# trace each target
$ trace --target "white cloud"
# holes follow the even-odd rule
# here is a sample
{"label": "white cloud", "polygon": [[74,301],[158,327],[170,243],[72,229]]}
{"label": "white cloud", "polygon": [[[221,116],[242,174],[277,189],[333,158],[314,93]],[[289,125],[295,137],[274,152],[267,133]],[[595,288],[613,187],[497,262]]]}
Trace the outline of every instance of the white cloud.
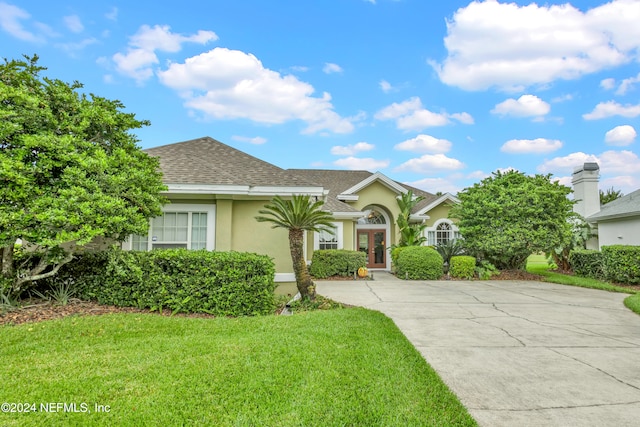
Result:
{"label": "white cloud", "polygon": [[370,151],[374,149],[375,145],[364,142],[358,142],[358,143],[345,146],[333,146],[330,151],[333,155],[347,156],[351,156],[359,152]]}
{"label": "white cloud", "polygon": [[247,142],[252,144],[259,145],[263,144],[267,142],[267,139],[262,137],[251,137],[239,136],[235,135],[231,137],[233,140],[243,142]]}
{"label": "white cloud", "polygon": [[294,66],[290,67],[290,70],[296,72],[305,72],[309,71],[309,67],[305,66]]}
{"label": "white cloud", "polygon": [[554,140],[542,138],[536,138],[538,139],[529,140],[525,139],[519,140],[515,139],[507,141],[501,148],[501,151],[514,154],[541,154],[556,151],[562,147],[563,143],[559,140]]}
{"label": "white cloud", "polygon": [[112,58],[116,65],[116,69],[122,74],[135,79],[140,83],[153,76],[153,72],[152,65],[160,63],[155,51],[175,53],[181,50],[183,44],[188,42],[202,44],[219,39],[214,32],[208,31],[200,30],[195,34],[188,36],[172,33],[169,26],[161,26],[157,25],[153,27],[144,24],[130,39],[126,53],[116,53]]}
{"label": "white cloud", "polygon": [[632,192],[640,188],[640,177],[628,175],[621,175],[602,179],[599,184],[600,188],[604,189],[613,187],[614,189],[622,191],[623,194],[627,194]]}
{"label": "white cloud", "polygon": [[529,86],[549,83],[559,79],[570,80],[629,62],[633,60],[640,45],[640,2],[629,0],[615,0],[583,12],[570,4],[538,6],[535,2],[525,6],[518,6],[515,2],[473,1],[468,6],[458,9],[447,23],[447,35],[444,40],[448,55],[442,63],[430,61],[443,83],[467,90],[483,90],[494,86],[504,90],[521,89]]}
{"label": "white cloud", "polygon": [[615,86],[615,82],[616,82],[614,78],[608,78],[601,80],[600,85],[600,87],[601,87],[606,90],[610,90],[614,88]]}
{"label": "white cloud", "polygon": [[68,53],[71,56],[75,56],[78,52],[82,50],[86,47],[98,43],[98,40],[92,37],[83,39],[79,42],[63,43],[59,43],[55,44],[56,47],[61,49]]}
{"label": "white cloud", "polygon": [[384,93],[388,93],[392,91],[394,89],[392,85],[387,81],[385,80],[381,80],[379,83],[379,85],[381,89]]}
{"label": "white cloud", "polygon": [[491,113],[506,116],[524,117],[539,116],[543,116],[549,113],[550,109],[550,105],[536,96],[532,95],[522,95],[517,100],[510,98],[496,105],[494,109],[491,110]]}
{"label": "white cloud", "polygon": [[618,115],[623,117],[632,118],[640,115],[640,105],[622,105],[614,101],[598,103],[591,113],[587,113],[582,116],[585,120],[594,120],[601,119]]}
{"label": "white cloud", "polygon": [[378,120],[395,120],[397,128],[403,130],[415,130],[419,131],[429,127],[443,126],[449,124],[451,118],[465,124],[473,124],[473,117],[466,112],[460,113],[449,114],[445,112],[441,113],[435,113],[423,108],[422,103],[419,97],[412,97],[400,103],[394,103],[382,109],[375,114],[374,118]]}
{"label": "white cloud", "polygon": [[633,126],[627,125],[621,125],[623,126],[618,126],[605,133],[605,141],[608,145],[621,146],[625,146],[629,145],[633,143],[637,135],[637,133]]}
{"label": "white cloud", "polygon": [[308,125],[304,132],[311,133],[326,130],[337,133],[348,133],[355,129],[352,122],[361,117],[343,118],[334,111],[330,95],[326,92],[320,97],[313,97],[314,88],[310,84],[301,81],[292,75],[284,75],[266,68],[254,55],[224,48],[216,48],[207,52],[186,59],[184,63],[172,63],[167,70],[158,72],[161,83],[178,91],[185,100],[185,106],[214,119],[232,119],[243,118],[266,124],[279,124],[294,120],[302,120]]}
{"label": "white cloud", "polygon": [[443,139],[439,139],[429,135],[421,134],[416,137],[402,142],[393,147],[397,150],[416,152],[445,153],[451,149],[452,145],[450,141]]}
{"label": "white cloud", "polygon": [[344,72],[343,71],[343,70],[338,64],[332,63],[325,63],[324,67],[323,68],[323,72],[327,74],[338,73]]}
{"label": "white cloud", "polygon": [[389,166],[390,162],[389,160],[378,160],[371,158],[363,158],[349,157],[347,158],[339,159],[334,162],[334,165],[347,169],[352,170],[361,170],[376,171],[380,169],[383,169]]}
{"label": "white cloud", "polygon": [[566,95],[561,95],[553,98],[551,101],[554,103],[559,103],[567,101],[571,101],[574,98],[572,94],[564,94]]}
{"label": "white cloud", "polygon": [[78,33],[82,32],[84,30],[84,26],[82,23],[80,19],[77,15],[71,15],[63,17],[65,25],[71,32]]}
{"label": "white cloud", "polygon": [[457,159],[450,158],[442,154],[427,154],[417,158],[413,158],[402,164],[395,169],[398,171],[408,171],[426,174],[446,170],[457,170],[462,169],[466,166]]}
{"label": "white cloud", "polygon": [[560,173],[572,173],[575,167],[581,166],[586,162],[597,162],[598,158],[593,155],[580,152],[575,152],[563,157],[557,157],[550,160],[546,160],[543,164],[539,165],[536,169],[541,173],[552,173],[556,175]]}
{"label": "white cloud", "polygon": [[406,185],[409,185],[423,190],[434,194],[438,192],[446,193],[457,194],[462,188],[454,183],[451,179],[439,178],[425,178],[420,180],[411,182],[405,182]]}
{"label": "white cloud", "polygon": [[625,95],[628,90],[632,90],[634,87],[634,85],[640,81],[640,72],[636,77],[626,78],[628,79],[623,79],[623,80],[618,88],[615,93],[618,95]]}
{"label": "white cloud", "polygon": [[599,162],[602,174],[613,174],[617,175],[624,174],[638,174],[638,165],[640,164],[640,160],[636,154],[628,150],[618,151],[609,150],[603,153],[599,156]]}
{"label": "white cloud", "polygon": [[2,2],[0,2],[0,28],[14,37],[18,39],[30,42],[42,42],[44,41],[43,37],[25,29],[23,25],[22,21],[30,19],[31,15],[25,10],[13,5]]}

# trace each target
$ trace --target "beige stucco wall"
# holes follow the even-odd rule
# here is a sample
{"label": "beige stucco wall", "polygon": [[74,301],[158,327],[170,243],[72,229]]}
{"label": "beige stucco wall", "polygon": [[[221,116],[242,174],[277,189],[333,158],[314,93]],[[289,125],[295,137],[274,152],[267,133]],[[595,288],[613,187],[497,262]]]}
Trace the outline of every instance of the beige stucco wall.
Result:
{"label": "beige stucco wall", "polygon": [[[428,227],[432,227],[437,221],[444,218],[448,218],[449,211],[451,210],[451,203],[446,202],[437,206],[426,213],[430,218],[425,221]],[[451,218],[451,222],[457,223],[457,219]]]}

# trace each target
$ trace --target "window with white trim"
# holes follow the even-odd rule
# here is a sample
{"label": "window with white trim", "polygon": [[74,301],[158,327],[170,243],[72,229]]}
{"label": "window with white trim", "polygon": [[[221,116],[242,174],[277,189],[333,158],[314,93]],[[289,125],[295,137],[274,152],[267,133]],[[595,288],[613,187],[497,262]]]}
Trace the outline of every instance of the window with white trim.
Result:
{"label": "window with white trim", "polygon": [[448,220],[441,220],[432,227],[426,228],[428,242],[426,243],[430,246],[436,246],[440,244],[445,244],[452,240],[460,239],[460,234],[457,228],[454,223]]}
{"label": "window with white trim", "polygon": [[314,250],[335,249],[343,249],[343,222],[335,222],[331,224],[333,224],[336,228],[333,229],[334,234],[333,235],[326,231],[323,231],[314,233]]}
{"label": "window with white trim", "polygon": [[215,205],[185,205],[175,204],[166,209],[161,216],[151,219],[148,235],[132,235],[128,241],[122,246],[126,249],[145,251],[156,249],[174,249],[181,248],[194,250],[201,249],[213,250],[215,245],[215,235],[214,231],[215,223]]}

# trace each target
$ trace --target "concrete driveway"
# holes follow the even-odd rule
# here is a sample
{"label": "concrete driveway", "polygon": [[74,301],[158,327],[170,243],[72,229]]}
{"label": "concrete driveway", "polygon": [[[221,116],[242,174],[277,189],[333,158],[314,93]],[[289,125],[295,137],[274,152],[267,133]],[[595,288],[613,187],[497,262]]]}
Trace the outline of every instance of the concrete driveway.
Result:
{"label": "concrete driveway", "polygon": [[317,293],[339,301],[380,311],[390,317],[459,398],[479,424],[485,426],[640,426],[640,317],[624,307],[623,299],[628,295],[546,283],[523,281],[402,281],[387,273],[374,273],[374,281],[317,281]]}

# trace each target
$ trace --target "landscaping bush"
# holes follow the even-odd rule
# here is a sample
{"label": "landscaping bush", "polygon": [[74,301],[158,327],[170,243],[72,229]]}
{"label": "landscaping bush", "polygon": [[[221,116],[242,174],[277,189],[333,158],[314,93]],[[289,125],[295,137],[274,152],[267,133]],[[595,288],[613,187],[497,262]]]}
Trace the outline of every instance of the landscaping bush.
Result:
{"label": "landscaping bush", "polygon": [[450,260],[450,265],[449,272],[451,277],[458,278],[470,279],[474,277],[476,261],[475,257],[467,256],[452,256]]}
{"label": "landscaping bush", "polygon": [[602,252],[595,250],[575,250],[570,252],[569,259],[569,263],[573,271],[578,276],[592,278],[601,280],[605,278],[604,271],[604,260]]}
{"label": "landscaping bush", "polygon": [[619,245],[603,246],[602,251],[604,270],[607,280],[620,283],[636,284],[640,284],[640,246]]}
{"label": "landscaping bush", "polygon": [[275,268],[272,260],[265,255],[235,252],[188,251],[183,249],[165,250],[156,250],[149,252],[125,251],[116,249],[102,252],[82,254],[77,260],[64,266],[54,281],[58,282],[71,279],[77,294],[84,299],[96,300],[100,303],[119,306],[130,306],[155,310],[169,309],[175,312],[202,312],[217,315],[234,316],[267,314],[275,309],[274,291],[275,287],[274,278]]}
{"label": "landscaping bush", "polygon": [[424,280],[433,280],[440,279],[443,274],[443,258],[436,250],[430,247],[420,246],[405,247],[399,254],[397,261],[397,273],[398,277],[403,279]]}
{"label": "landscaping bush", "polygon": [[399,255],[407,246],[394,246],[396,247],[392,247],[390,255],[391,255],[392,264],[396,269],[398,257]]}
{"label": "landscaping bush", "polygon": [[321,279],[333,276],[353,276],[358,269],[366,266],[366,254],[358,251],[334,249],[328,250],[318,250],[314,251],[310,268],[310,274],[316,278]]}

